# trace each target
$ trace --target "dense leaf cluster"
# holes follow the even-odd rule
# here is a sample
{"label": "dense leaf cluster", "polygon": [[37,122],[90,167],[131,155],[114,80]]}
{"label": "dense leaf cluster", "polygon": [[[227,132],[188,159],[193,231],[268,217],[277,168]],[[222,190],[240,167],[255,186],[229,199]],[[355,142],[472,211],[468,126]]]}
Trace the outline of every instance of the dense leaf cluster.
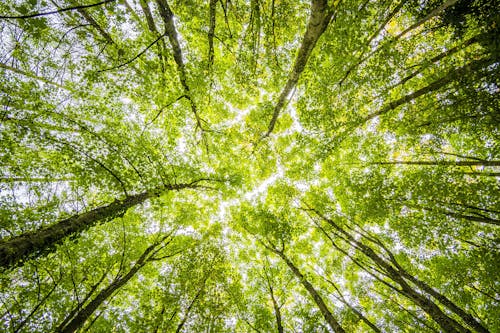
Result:
{"label": "dense leaf cluster", "polygon": [[376,1],[372,0],[214,0],[28,1],[2,0],[0,8],[0,331],[13,332],[474,332],[500,332],[500,205],[498,193],[500,175],[499,18],[497,0]]}

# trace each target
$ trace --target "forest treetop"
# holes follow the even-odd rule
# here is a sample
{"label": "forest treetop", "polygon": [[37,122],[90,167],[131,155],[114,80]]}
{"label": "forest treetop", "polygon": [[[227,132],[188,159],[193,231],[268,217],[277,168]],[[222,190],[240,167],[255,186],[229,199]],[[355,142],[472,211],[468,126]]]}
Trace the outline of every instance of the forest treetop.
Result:
{"label": "forest treetop", "polygon": [[0,328],[8,332],[58,331],[129,332],[493,332],[500,331],[500,268],[499,137],[499,8],[497,0],[423,0],[419,1],[329,0],[209,0],[205,1],[143,0],[5,0],[0,5]]}

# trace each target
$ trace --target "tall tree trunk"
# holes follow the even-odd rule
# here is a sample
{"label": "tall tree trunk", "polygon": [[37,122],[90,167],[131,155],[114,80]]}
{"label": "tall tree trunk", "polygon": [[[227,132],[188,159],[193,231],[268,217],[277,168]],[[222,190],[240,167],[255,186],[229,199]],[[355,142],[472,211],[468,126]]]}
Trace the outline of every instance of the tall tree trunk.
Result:
{"label": "tall tree trunk", "polygon": [[158,196],[168,191],[199,187],[195,184],[202,180],[198,180],[190,183],[170,185],[153,190],[134,195],[128,196],[122,200],[116,200],[110,204],[96,208],[85,213],[75,215],[48,226],[35,231],[27,232],[9,239],[0,241],[0,267],[9,268],[20,265],[29,258],[44,255],[54,250],[56,244],[61,243],[66,237],[79,235],[83,231],[101,222],[109,221],[123,214],[130,208],[140,204],[152,197]]}
{"label": "tall tree trunk", "polygon": [[213,64],[214,58],[214,40],[216,24],[216,9],[217,1],[219,0],[210,0],[209,5],[209,20],[208,43],[209,47],[208,54],[208,69],[210,70]]}
{"label": "tall tree trunk", "polygon": [[442,88],[446,86],[450,83],[470,74],[471,73],[483,69],[495,61],[489,57],[485,59],[477,60],[473,61],[468,64],[456,69],[449,71],[445,76],[418,90],[410,94],[409,94],[387,104],[379,110],[362,119],[360,126],[361,125],[376,117],[384,114],[402,105],[414,100],[419,97]]}
{"label": "tall tree trunk", "polygon": [[272,118],[269,124],[267,132],[263,135],[263,139],[269,136],[274,129],[278,116],[284,107],[289,96],[292,90],[296,85],[308,61],[309,57],[317,42],[326,29],[333,16],[335,8],[330,8],[328,5],[327,0],[312,0],[311,12],[303,39],[292,69],[289,75],[288,80],[279,97],[277,104],[275,105]]}
{"label": "tall tree trunk", "polygon": [[102,303],[109,299],[112,294],[126,284],[151,258],[150,254],[154,254],[158,248],[166,238],[165,236],[162,240],[153,244],[147,248],[126,275],[117,278],[108,286],[98,293],[96,297],[78,312],[68,324],[64,328],[60,329],[60,333],[69,333],[74,332],[83,326],[86,321],[97,309]]}
{"label": "tall tree trunk", "polygon": [[334,332],[339,333],[345,333],[345,331],[337,320],[333,316],[331,312],[328,307],[314,287],[304,276],[300,271],[288,257],[281,251],[275,248],[262,243],[266,248],[275,253],[284,261],[293,273],[299,280],[304,287],[313,299],[316,304],[323,315],[328,324]]}
{"label": "tall tree trunk", "polygon": [[190,88],[187,82],[187,73],[183,58],[182,51],[174,21],[174,15],[167,1],[168,0],[156,0],[160,14],[164,22],[166,35],[167,35],[173,51],[174,60],[177,66],[180,81],[187,99],[189,100],[191,106],[191,110],[195,118],[197,128],[203,130],[202,124],[202,120],[199,116],[197,106],[194,100],[193,100]]}
{"label": "tall tree trunk", "polygon": [[324,276],[321,277],[332,286],[336,291],[338,295],[337,299],[343,303],[345,305],[354,313],[367,325],[375,332],[378,333],[382,333],[380,329],[374,324],[365,316],[357,309],[348,302],[333,281]]}
{"label": "tall tree trunk", "polygon": [[213,271],[213,269],[211,269],[205,276],[202,281],[201,286],[198,290],[184,313],[180,323],[178,325],[175,332],[180,333],[182,330],[189,317],[190,313],[194,306],[196,302],[204,291],[206,286],[206,283]]}
{"label": "tall tree trunk", "polygon": [[500,160],[480,161],[455,161],[437,160],[435,161],[396,161],[376,162],[369,163],[376,165],[423,165],[440,166],[438,165],[447,166],[482,166],[486,167],[493,166],[500,166]]}
{"label": "tall tree trunk", "polygon": [[278,333],[284,333],[282,321],[281,309],[275,296],[273,287],[271,281],[271,279],[268,274],[265,267],[264,267],[264,271],[268,288],[271,298],[273,305],[274,312],[276,320],[277,328]]}
{"label": "tall tree trunk", "polygon": [[374,251],[372,248],[357,240],[349,233],[342,228],[333,221],[322,215],[317,211],[312,209],[322,220],[326,222],[342,235],[347,243],[360,251],[368,257],[383,271],[385,275],[398,284],[401,288],[399,292],[411,300],[429,315],[445,332],[456,333],[466,333],[470,331],[455,320],[447,315],[431,300],[408,284],[401,272]]}
{"label": "tall tree trunk", "polygon": [[489,330],[480,324],[473,316],[466,312],[458,306],[445,296],[414,276],[410,274],[398,264],[394,257],[395,256],[391,255],[391,260],[398,269],[402,276],[416,285],[420,289],[433,297],[451,311],[460,317],[469,327],[473,328],[476,332],[481,333],[489,333]]}

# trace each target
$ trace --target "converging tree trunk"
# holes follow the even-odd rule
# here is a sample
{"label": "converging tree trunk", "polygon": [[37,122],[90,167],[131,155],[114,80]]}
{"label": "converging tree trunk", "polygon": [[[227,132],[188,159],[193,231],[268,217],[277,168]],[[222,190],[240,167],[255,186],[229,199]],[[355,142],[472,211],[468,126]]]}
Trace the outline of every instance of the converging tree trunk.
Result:
{"label": "converging tree trunk", "polygon": [[[475,329],[476,332],[486,333],[490,332],[471,316],[433,289],[428,286],[422,281],[418,280],[407,272],[396,262],[394,257],[390,254],[391,260],[388,261],[378,254],[370,247],[358,240],[332,220],[322,215],[317,211],[312,209],[316,215],[333,227],[346,242],[370,258],[384,273],[388,277],[395,282],[402,288],[397,290],[416,304],[423,310],[446,332],[470,332],[470,330],[463,326],[458,322],[444,313],[438,305],[434,303],[431,299],[410,285],[409,282],[414,284],[417,288],[429,294],[462,318],[466,324]],[[389,251],[384,245],[383,250]]]}
{"label": "converging tree trunk", "polygon": [[345,333],[345,331],[338,321],[334,317],[332,313],[322,298],[314,287],[305,277],[289,258],[284,254],[284,251],[278,249],[273,246],[270,246],[264,243],[262,243],[265,247],[279,256],[287,265],[295,276],[296,276],[312,298],[318,307],[325,319],[328,324],[334,332],[339,333]]}
{"label": "converging tree trunk", "polygon": [[8,268],[23,264],[23,262],[29,258],[45,254],[53,250],[55,245],[61,242],[66,238],[70,236],[75,236],[100,222],[106,222],[124,214],[131,207],[141,204],[148,199],[157,196],[169,191],[200,187],[196,184],[205,179],[201,179],[190,183],[171,185],[164,186],[151,191],[147,191],[139,194],[128,196],[122,200],[116,200],[108,205],[99,207],[85,213],[74,215],[49,226],[33,231],[27,232],[9,239],[0,241],[0,267]]}
{"label": "converging tree trunk", "polygon": [[[164,241],[171,235],[169,235],[162,238],[160,241],[156,242],[147,248],[129,271],[124,276],[118,275],[111,284],[98,293],[96,297],[79,311],[66,326],[58,329],[59,332],[64,333],[69,333],[74,332],[83,326],[86,321],[97,309],[101,304],[107,300],[119,289],[123,286],[145,265],[150,261],[157,260],[154,256],[157,252],[169,243],[164,244]],[[162,259],[167,257],[163,256]]]}
{"label": "converging tree trunk", "polygon": [[277,103],[274,108],[272,118],[269,124],[267,132],[263,136],[263,138],[268,137],[274,129],[277,120],[280,113],[283,109],[289,96],[299,80],[301,74],[304,70],[310,56],[317,42],[328,26],[328,25],[332,19],[335,9],[328,6],[327,0],[312,0],[311,12],[303,39],[292,69],[289,75],[288,80],[280,95]]}

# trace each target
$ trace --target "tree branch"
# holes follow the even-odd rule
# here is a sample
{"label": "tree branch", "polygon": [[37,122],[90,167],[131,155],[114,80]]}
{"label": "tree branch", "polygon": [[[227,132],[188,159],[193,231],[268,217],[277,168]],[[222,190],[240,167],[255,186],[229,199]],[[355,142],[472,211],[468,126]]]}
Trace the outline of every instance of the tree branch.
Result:
{"label": "tree branch", "polygon": [[50,15],[63,12],[75,10],[88,8],[102,5],[108,3],[116,1],[117,0],[106,0],[98,3],[91,4],[87,5],[82,5],[64,8],[58,10],[47,12],[38,13],[26,15],[16,16],[0,16],[0,19],[24,19],[33,18],[37,17]]}

